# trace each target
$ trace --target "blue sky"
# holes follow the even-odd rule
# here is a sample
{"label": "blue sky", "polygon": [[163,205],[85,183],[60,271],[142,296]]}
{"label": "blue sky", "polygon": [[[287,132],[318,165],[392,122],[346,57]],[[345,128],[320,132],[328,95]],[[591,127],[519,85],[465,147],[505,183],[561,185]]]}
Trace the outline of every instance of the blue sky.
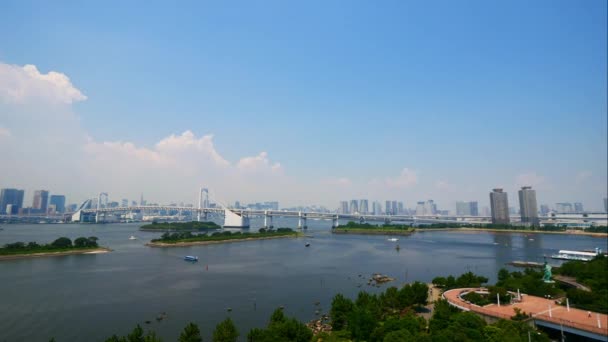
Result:
{"label": "blue sky", "polygon": [[[407,202],[435,197],[448,208],[458,199],[477,199],[486,203],[489,187],[503,186],[514,195],[518,177],[537,183],[539,202],[581,201],[598,210],[606,193],[607,115],[607,1],[551,1],[478,1],[388,1],[380,2],[323,1],[179,2],[136,2],[4,1],[0,3],[0,62],[13,65],[35,64],[42,74],[53,71],[65,74],[88,99],[71,105],[85,133],[97,142],[129,142],[148,149],[167,136],[190,130],[198,136],[212,134],[215,149],[230,162],[265,151],[273,162],[279,162],[295,193],[280,199],[285,202],[324,202],[325,195],[299,194],[295,184],[333,183],[332,179],[349,179],[347,188],[334,189],[327,206],[342,197],[399,197]],[[398,176],[404,168],[415,171],[416,181],[398,188],[369,194],[370,181]],[[242,198],[257,198],[255,192]]]}

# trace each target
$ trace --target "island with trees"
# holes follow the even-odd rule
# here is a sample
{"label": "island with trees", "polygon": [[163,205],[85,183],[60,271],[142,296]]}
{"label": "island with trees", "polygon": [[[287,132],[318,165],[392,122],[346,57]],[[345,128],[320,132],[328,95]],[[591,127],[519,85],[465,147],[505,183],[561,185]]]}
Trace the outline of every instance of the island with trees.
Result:
{"label": "island with trees", "polygon": [[77,238],[73,241],[69,238],[65,237],[61,237],[48,244],[39,244],[35,242],[18,242],[6,244],[0,250],[0,260],[14,259],[32,257],[59,256],[77,254],[95,254],[109,252],[109,249],[98,245],[98,238],[93,236],[91,237],[81,237]]}
{"label": "island with trees", "polygon": [[356,234],[379,235],[408,235],[414,232],[416,230],[409,225],[395,225],[391,224],[375,225],[368,223],[358,223],[351,221],[345,225],[339,226],[332,229],[332,233],[339,234]]}
{"label": "island with trees", "polygon": [[158,239],[154,239],[146,246],[155,247],[176,247],[198,245],[203,245],[221,243],[260,240],[266,239],[283,238],[298,237],[302,235],[290,228],[267,229],[261,228],[258,233],[242,232],[233,232],[227,231],[219,232],[215,232],[211,234],[194,234],[190,232],[166,232]]}
{"label": "island with trees", "polygon": [[222,227],[214,222],[208,221],[202,222],[194,221],[189,222],[154,222],[141,226],[139,230],[142,231],[150,231],[155,232],[159,231],[168,232],[196,232],[203,231],[218,230],[222,228]]}

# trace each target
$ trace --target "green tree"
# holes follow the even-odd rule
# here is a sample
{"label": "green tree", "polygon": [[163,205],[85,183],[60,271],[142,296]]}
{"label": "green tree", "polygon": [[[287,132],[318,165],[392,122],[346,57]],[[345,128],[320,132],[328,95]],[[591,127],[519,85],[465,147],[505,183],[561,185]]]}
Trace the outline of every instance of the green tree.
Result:
{"label": "green tree", "polygon": [[351,312],[353,311],[354,305],[352,301],[341,294],[337,294],[333,299],[331,305],[330,314],[332,322],[332,330],[341,330],[345,328],[347,324],[348,320],[347,319]]}
{"label": "green tree", "polygon": [[368,340],[371,334],[377,325],[378,321],[369,309],[360,307],[359,308],[358,304],[348,317],[348,328],[354,340],[364,341]]}
{"label": "green tree", "polygon": [[182,332],[179,337],[179,342],[202,342],[203,340],[200,333],[199,327],[195,324],[191,322],[186,326]]}
{"label": "green tree", "polygon": [[412,341],[413,342],[418,341],[417,337],[412,334],[407,330],[403,329],[404,330],[399,330],[388,333],[385,337],[383,341],[386,342],[408,342]]}
{"label": "green tree", "polygon": [[52,246],[56,248],[67,248],[72,247],[72,242],[69,238],[65,237],[60,237],[51,243],[51,247]]}
{"label": "green tree", "polygon": [[74,240],[74,246],[80,248],[89,246],[88,245],[89,239],[82,237],[80,237]]}
{"label": "green tree", "polygon": [[239,336],[239,334],[231,318],[227,318],[218,324],[213,332],[213,339],[212,337],[213,342],[236,342]]}

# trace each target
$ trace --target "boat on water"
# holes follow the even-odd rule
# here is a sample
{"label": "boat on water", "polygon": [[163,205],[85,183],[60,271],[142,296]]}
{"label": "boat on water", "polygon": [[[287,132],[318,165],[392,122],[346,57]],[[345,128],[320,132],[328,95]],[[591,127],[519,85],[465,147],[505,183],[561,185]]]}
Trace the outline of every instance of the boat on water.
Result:
{"label": "boat on water", "polygon": [[309,247],[310,245],[310,243],[306,243],[305,246],[305,247]]}
{"label": "boat on water", "polygon": [[137,238],[136,237],[132,235],[132,236],[129,237],[129,240],[137,240]]}
{"label": "boat on water", "polygon": [[194,262],[198,261],[198,257],[196,256],[185,256],[184,259],[186,261],[190,261]]}
{"label": "boat on water", "polygon": [[601,254],[601,249],[597,248],[592,252],[579,251],[563,250],[559,250],[558,254],[553,254],[550,258],[557,259],[568,260],[585,261],[589,261],[595,258],[599,254]]}
{"label": "boat on water", "polygon": [[396,242],[400,240],[397,238],[388,238],[387,240],[392,242]]}

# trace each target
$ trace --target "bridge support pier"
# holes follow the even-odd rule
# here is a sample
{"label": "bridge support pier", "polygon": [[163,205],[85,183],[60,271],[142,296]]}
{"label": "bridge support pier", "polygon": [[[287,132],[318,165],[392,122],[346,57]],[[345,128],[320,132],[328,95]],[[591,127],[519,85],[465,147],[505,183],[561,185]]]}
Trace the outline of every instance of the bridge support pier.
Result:
{"label": "bridge support pier", "polygon": [[299,212],[298,217],[298,229],[307,229],[307,225],[306,220],[307,222],[306,215],[304,214],[302,214],[302,212]]}
{"label": "bridge support pier", "polygon": [[264,214],[264,224],[263,228],[270,229],[268,228],[273,228],[273,217],[267,212],[269,211],[265,211]]}
{"label": "bridge support pier", "polygon": [[337,228],[339,225],[339,217],[337,214],[332,220],[332,229],[335,228]]}

